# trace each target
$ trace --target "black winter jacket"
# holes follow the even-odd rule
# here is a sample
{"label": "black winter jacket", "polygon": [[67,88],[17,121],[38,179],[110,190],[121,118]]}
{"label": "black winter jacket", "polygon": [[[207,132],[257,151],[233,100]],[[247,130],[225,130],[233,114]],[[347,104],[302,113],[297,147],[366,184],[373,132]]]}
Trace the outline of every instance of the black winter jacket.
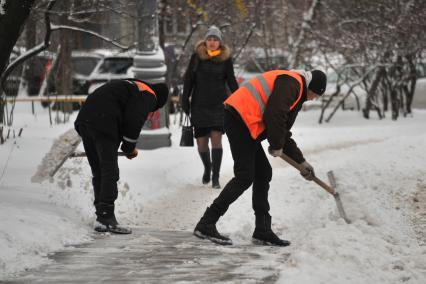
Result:
{"label": "black winter jacket", "polygon": [[[201,42],[197,44],[195,53],[191,57],[189,65],[184,76],[184,85],[182,99],[182,105],[185,112],[191,111],[191,120],[194,126],[199,127],[223,126],[224,110],[223,102],[229,95],[229,89],[232,93],[239,88],[234,73],[232,60],[230,56],[230,50],[225,46],[221,47],[221,54],[216,57],[210,58],[207,53],[205,42]],[[191,96],[191,104],[188,102]],[[230,88],[227,90],[226,85]]]}
{"label": "black winter jacket", "polygon": [[88,96],[77,117],[75,123],[75,128],[78,133],[78,125],[83,124],[105,134],[112,139],[118,142],[122,141],[121,149],[126,153],[131,153],[135,148],[137,139],[149,113],[156,110],[157,103],[155,96],[146,91],[140,92],[137,86],[132,82],[124,80],[115,80],[107,83],[100,87],[93,93]]}
{"label": "black winter jacket", "polygon": [[307,89],[304,77],[302,75],[303,90],[302,97],[291,111],[290,108],[299,96],[300,86],[299,82],[294,78],[288,75],[279,75],[276,79],[270,96],[267,102],[263,116],[266,129],[266,136],[272,149],[277,150],[283,148],[283,152],[295,160],[296,162],[301,163],[305,161],[302,153],[298,147],[295,141],[291,138],[292,134],[290,131],[303,104],[307,99]]}

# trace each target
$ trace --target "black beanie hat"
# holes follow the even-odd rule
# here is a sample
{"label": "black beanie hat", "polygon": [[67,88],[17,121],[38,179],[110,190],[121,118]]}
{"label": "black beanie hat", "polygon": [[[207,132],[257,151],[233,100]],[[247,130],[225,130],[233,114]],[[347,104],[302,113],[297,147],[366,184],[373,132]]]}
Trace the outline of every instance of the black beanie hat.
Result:
{"label": "black beanie hat", "polygon": [[157,101],[157,109],[161,108],[166,104],[168,97],[169,91],[167,85],[164,83],[158,83],[156,84],[152,84],[150,85],[153,91],[155,92]]}
{"label": "black beanie hat", "polygon": [[327,78],[325,73],[319,70],[313,70],[312,72],[311,70],[312,76],[312,78],[310,83],[308,87],[308,89],[321,96],[325,91],[326,89],[327,82]]}

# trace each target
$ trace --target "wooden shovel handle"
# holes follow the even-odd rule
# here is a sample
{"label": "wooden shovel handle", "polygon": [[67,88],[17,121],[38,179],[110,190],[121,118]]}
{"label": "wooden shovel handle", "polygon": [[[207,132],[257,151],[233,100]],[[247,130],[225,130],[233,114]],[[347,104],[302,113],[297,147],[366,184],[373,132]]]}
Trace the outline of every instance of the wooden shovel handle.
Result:
{"label": "wooden shovel handle", "polygon": [[[84,152],[75,152],[73,153],[68,157],[72,158],[81,157],[85,157],[88,155]],[[117,152],[117,155],[120,156],[125,156],[127,155],[123,152]]]}
{"label": "wooden shovel handle", "polygon": [[[301,172],[304,169],[302,165],[298,163],[285,154],[283,152],[280,157],[292,166]],[[313,181],[324,189],[331,194],[334,195],[336,194],[336,191],[331,187],[321,180],[315,176],[313,179]]]}

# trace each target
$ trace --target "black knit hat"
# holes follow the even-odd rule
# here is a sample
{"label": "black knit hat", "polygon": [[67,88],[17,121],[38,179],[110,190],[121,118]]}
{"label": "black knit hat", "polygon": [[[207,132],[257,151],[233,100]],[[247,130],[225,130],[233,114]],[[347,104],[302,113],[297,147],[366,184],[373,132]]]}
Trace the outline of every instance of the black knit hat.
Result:
{"label": "black knit hat", "polygon": [[152,90],[155,92],[157,101],[157,109],[162,108],[166,103],[168,98],[169,92],[167,85],[164,83],[159,83],[155,84],[151,84]]}
{"label": "black knit hat", "polygon": [[308,87],[308,89],[312,91],[316,94],[321,96],[325,91],[326,89],[327,82],[327,78],[325,73],[319,70],[313,70],[312,72],[311,70],[312,76],[312,78],[310,83]]}

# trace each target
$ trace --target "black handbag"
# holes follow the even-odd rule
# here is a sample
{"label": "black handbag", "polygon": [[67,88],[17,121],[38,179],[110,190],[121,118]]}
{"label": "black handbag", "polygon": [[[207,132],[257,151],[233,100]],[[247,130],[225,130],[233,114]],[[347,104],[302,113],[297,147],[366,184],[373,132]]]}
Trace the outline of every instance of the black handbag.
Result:
{"label": "black handbag", "polygon": [[194,136],[193,127],[191,124],[190,119],[188,115],[185,115],[185,118],[182,127],[182,133],[180,142],[180,146],[185,147],[190,147],[194,146]]}

